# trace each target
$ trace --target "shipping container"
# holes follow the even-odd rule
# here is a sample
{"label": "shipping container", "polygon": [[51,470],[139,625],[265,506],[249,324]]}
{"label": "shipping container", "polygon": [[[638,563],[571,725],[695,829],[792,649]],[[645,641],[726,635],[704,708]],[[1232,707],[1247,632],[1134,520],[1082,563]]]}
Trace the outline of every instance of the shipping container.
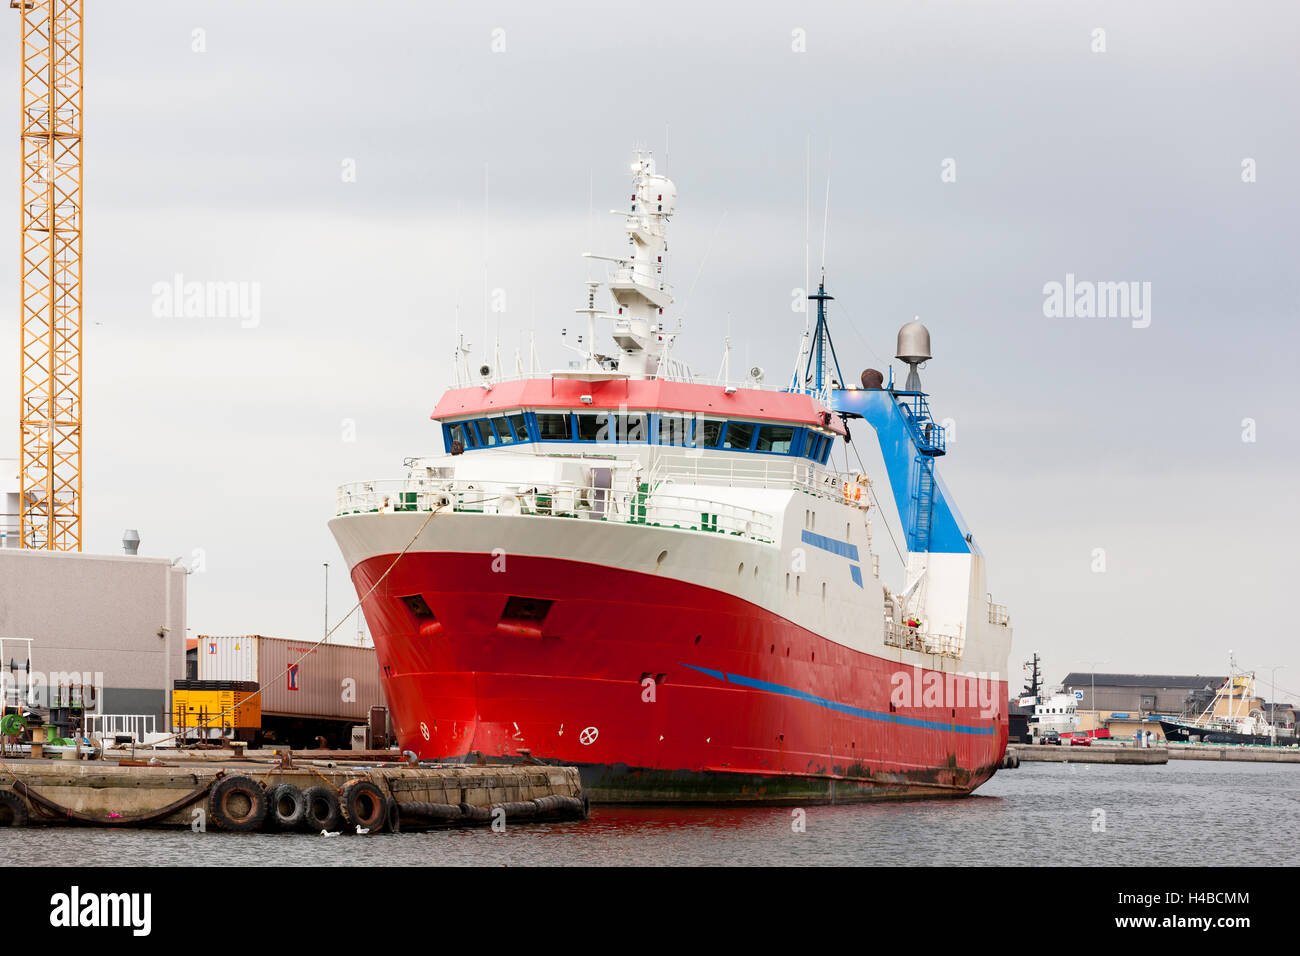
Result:
{"label": "shipping container", "polygon": [[233,737],[237,731],[256,730],[262,725],[257,683],[250,681],[187,680],[173,681],[173,698],[172,730],[187,739]]}
{"label": "shipping container", "polygon": [[375,648],[272,638],[256,635],[198,637],[198,674],[199,680],[256,681],[261,688],[260,703],[262,715],[287,717],[305,717],[366,723],[373,705],[386,705],[379,679],[379,669]]}

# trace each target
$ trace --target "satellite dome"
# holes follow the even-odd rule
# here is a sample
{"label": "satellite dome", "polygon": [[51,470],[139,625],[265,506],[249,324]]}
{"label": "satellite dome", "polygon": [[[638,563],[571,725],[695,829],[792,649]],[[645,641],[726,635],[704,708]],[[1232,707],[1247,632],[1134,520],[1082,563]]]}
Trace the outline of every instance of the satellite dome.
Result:
{"label": "satellite dome", "polygon": [[677,192],[675,184],[665,176],[653,173],[648,175],[638,190],[638,201],[644,205],[645,211],[652,213],[661,213],[670,216],[675,210]]}
{"label": "satellite dome", "polygon": [[896,358],[908,364],[918,364],[931,359],[930,335],[927,327],[917,320],[913,320],[901,327],[898,333]]}

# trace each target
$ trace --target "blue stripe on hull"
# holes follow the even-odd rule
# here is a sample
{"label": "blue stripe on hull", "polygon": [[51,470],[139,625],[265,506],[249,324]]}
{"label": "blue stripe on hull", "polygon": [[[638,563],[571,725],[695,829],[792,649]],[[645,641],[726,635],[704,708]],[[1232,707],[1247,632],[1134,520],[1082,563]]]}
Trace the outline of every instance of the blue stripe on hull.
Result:
{"label": "blue stripe on hull", "polygon": [[872,711],[820,697],[798,689],[741,675],[720,672],[682,663],[683,666],[729,683],[761,691],[795,698],[842,713],[861,718],[923,729],[948,731],[979,736],[993,736],[996,730],[995,726],[983,727],[961,725],[904,716],[896,714]]}

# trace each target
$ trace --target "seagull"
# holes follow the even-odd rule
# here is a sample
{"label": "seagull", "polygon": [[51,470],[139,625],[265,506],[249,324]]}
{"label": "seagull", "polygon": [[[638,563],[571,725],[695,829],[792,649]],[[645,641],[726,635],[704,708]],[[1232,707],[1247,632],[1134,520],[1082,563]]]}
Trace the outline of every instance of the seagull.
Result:
{"label": "seagull", "polygon": [[335,837],[340,835],[341,831],[330,832],[322,828],[321,835],[323,837]]}
{"label": "seagull", "polygon": [[359,825],[356,825],[356,833],[359,835],[366,835],[370,833],[370,830]]}

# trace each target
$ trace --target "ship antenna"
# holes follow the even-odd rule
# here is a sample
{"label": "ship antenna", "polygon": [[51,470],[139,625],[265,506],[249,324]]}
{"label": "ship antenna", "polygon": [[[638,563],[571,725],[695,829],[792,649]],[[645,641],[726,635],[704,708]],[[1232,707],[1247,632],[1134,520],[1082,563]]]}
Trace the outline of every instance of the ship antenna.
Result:
{"label": "ship antenna", "polygon": [[[805,280],[803,288],[805,296],[810,285],[810,211],[811,201],[810,197],[811,183],[811,134],[809,134],[806,145],[805,178],[805,217],[804,242],[805,260],[804,264]],[[805,301],[804,312],[805,316],[804,327],[805,338],[809,329],[809,315]]]}
{"label": "ship antenna", "polygon": [[826,183],[825,204],[823,227],[823,241],[821,261],[821,275],[823,282],[825,277],[826,257],[829,215],[830,176],[829,171],[829,151],[828,154],[828,171]]}
{"label": "ship antenna", "polygon": [[488,243],[489,185],[489,170],[488,165],[485,161],[484,168],[484,197],[482,231],[483,303],[483,339],[486,345],[488,338],[489,306],[490,294],[488,273],[489,267]]}
{"label": "ship antenna", "polygon": [[727,385],[731,384],[731,312],[727,312],[727,335],[723,340],[723,367],[718,369],[718,385]]}
{"label": "ship antenna", "polygon": [[537,359],[536,348],[535,315],[535,288],[530,291],[530,319],[529,342],[530,346],[529,365],[529,376],[536,374]]}

